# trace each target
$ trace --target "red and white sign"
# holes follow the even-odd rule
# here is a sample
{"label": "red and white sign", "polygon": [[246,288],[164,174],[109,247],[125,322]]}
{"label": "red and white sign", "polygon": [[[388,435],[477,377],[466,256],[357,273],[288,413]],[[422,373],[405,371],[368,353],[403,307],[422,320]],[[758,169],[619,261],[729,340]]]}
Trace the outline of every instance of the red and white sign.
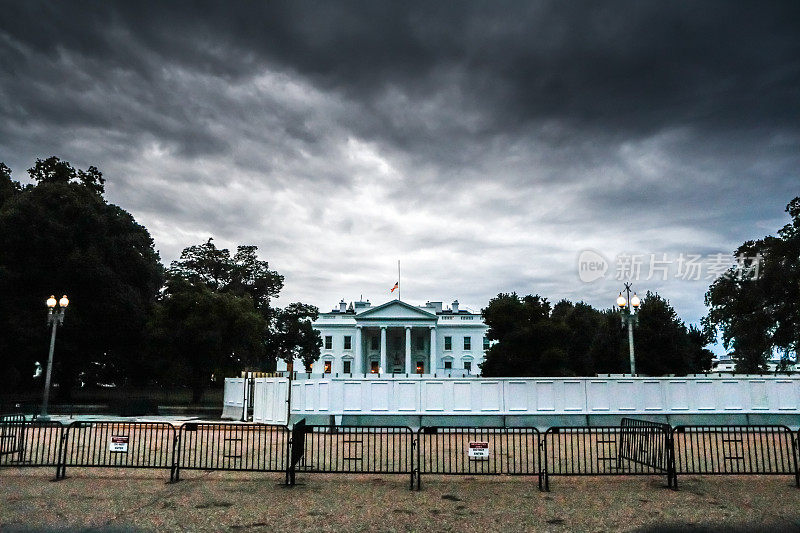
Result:
{"label": "red and white sign", "polygon": [[128,453],[129,436],[111,436],[109,451],[113,453]]}
{"label": "red and white sign", "polygon": [[489,459],[489,442],[469,442],[468,457],[471,459]]}

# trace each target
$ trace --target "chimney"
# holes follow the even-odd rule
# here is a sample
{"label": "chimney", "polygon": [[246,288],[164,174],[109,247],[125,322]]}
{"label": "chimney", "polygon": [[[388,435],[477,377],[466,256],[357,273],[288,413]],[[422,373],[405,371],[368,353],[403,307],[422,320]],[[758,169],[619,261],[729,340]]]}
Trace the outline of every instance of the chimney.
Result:
{"label": "chimney", "polygon": [[443,305],[442,307],[442,302],[438,302],[434,301],[434,302],[429,301],[425,303],[425,307],[433,309],[434,313],[441,313],[442,311]]}
{"label": "chimney", "polygon": [[342,299],[339,303],[339,312],[341,313],[345,313],[347,305],[345,301]]}
{"label": "chimney", "polygon": [[458,300],[454,300],[452,303],[452,313],[454,314],[458,314],[459,312],[459,304]]}

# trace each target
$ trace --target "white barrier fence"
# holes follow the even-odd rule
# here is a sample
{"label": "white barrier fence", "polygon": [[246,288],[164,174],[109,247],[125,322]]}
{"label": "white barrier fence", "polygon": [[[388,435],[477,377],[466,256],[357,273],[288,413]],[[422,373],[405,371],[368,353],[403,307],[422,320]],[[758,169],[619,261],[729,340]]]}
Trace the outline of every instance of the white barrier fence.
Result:
{"label": "white barrier fence", "polygon": [[[643,377],[547,378],[437,378],[423,377],[316,378],[291,381],[291,414],[296,415],[502,415],[641,414],[730,414],[735,413],[800,414],[800,378],[767,376],[725,377],[712,376],[647,378]],[[253,420],[266,423],[286,423],[289,382],[288,378],[255,378]],[[236,419],[241,418],[244,384],[241,378],[226,379],[224,411]]]}
{"label": "white barrier fence", "polygon": [[245,401],[247,401],[247,396],[248,392],[245,378],[226,378],[224,385],[223,407],[222,418],[237,420],[243,419]]}
{"label": "white barrier fence", "polygon": [[287,402],[289,387],[289,378],[255,378],[254,382],[253,403],[253,421],[257,422],[273,424],[286,424],[288,419],[288,406]]}

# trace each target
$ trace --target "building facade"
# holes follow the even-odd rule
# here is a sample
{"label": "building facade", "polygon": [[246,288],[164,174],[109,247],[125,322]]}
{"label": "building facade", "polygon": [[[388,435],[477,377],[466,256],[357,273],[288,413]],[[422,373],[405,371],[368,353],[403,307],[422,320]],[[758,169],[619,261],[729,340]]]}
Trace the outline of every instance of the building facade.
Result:
{"label": "building facade", "polygon": [[[454,301],[449,309],[443,309],[442,302],[428,302],[423,306],[417,306],[398,300],[392,300],[373,308],[369,302],[359,301],[348,305],[343,301],[331,312],[321,313],[313,325],[319,331],[323,341],[320,358],[309,371],[315,374],[349,375],[354,374],[411,374],[478,375],[489,343],[486,336],[488,328],[483,322],[480,314],[459,308],[458,300]],[[296,360],[294,370],[307,371],[300,362]],[[279,361],[277,370],[286,370],[286,364]]]}

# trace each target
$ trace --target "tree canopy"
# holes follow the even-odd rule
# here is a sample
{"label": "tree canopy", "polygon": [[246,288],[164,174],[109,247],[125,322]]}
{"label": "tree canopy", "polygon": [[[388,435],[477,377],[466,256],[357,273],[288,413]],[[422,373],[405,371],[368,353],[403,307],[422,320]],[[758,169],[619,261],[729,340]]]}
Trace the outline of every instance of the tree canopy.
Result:
{"label": "tree canopy", "polygon": [[163,268],[148,231],[123,209],[106,201],[103,196],[103,177],[95,167],[83,171],[53,157],[38,161],[28,172],[36,184],[24,187],[10,180],[10,173],[3,164],[0,180],[3,201],[0,207],[0,287],[0,319],[5,326],[0,347],[18,384],[30,381],[35,360],[44,363],[48,341],[44,332],[45,300],[49,295],[67,294],[71,301],[66,318],[66,325],[59,334],[54,381],[62,385],[59,390],[66,395],[81,373],[89,371],[91,361],[122,365],[136,358],[142,347],[143,331],[156,296],[163,283]]}
{"label": "tree canopy", "polygon": [[[270,299],[278,296],[283,284],[283,276],[269,269],[267,261],[259,260],[256,246],[239,246],[233,255],[226,249],[218,249],[210,238],[206,243],[185,248],[179,259],[171,264],[166,287],[162,294],[151,324],[153,361],[161,361],[169,354],[175,354],[182,373],[190,375],[196,401],[210,382],[212,374],[220,375],[233,369],[273,370],[277,358],[289,362],[299,357],[307,366],[319,358],[322,342],[318,331],[313,329],[312,322],[318,315],[318,308],[307,304],[293,303],[283,309],[270,307]],[[156,374],[166,375],[163,369]]]}
{"label": "tree canopy", "polygon": [[278,295],[283,286],[283,276],[269,269],[268,262],[257,258],[257,246],[238,246],[236,253],[232,257],[228,249],[218,249],[210,238],[206,243],[187,247],[182,252],[179,260],[173,262],[170,267],[170,272],[174,275],[194,283],[201,282],[216,291],[250,296],[256,308],[264,314],[268,313],[270,299]]}
{"label": "tree canopy", "polygon": [[796,197],[785,207],[791,221],[777,231],[777,235],[745,242],[734,252],[740,261],[712,283],[705,297],[709,312],[704,321],[706,335],[713,338],[719,333],[726,349],[730,349],[738,372],[763,372],[766,368],[767,360],[778,352],[785,362],[796,360],[800,343],[800,197]]}
{"label": "tree canopy", "polygon": [[147,365],[149,373],[174,384],[190,383],[193,393],[193,402],[198,402],[214,375],[221,377],[230,372],[236,373],[249,363],[260,360],[264,353],[264,334],[268,324],[255,307],[250,295],[238,295],[228,292],[215,291],[205,283],[193,283],[179,276],[171,274],[151,320],[151,340],[149,351],[152,357]]}

